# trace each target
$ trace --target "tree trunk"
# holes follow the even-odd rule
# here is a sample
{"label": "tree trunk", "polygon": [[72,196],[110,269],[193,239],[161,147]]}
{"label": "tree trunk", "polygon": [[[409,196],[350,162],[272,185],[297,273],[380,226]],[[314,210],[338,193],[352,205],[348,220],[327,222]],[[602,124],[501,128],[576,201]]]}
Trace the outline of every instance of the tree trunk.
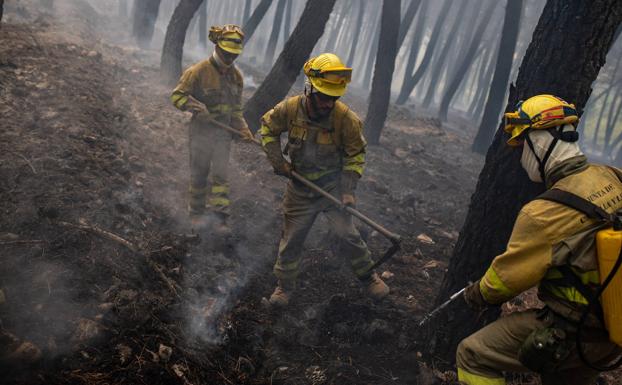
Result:
{"label": "tree trunk", "polygon": [[452,4],[452,0],[445,0],[434,27],[423,58],[419,66],[413,75],[412,71],[416,63],[416,57],[410,55],[406,69],[403,83],[400,92],[396,101],[397,104],[405,104],[413,90],[427,69],[433,57],[434,51],[441,34],[441,29],[445,24],[446,19]]}
{"label": "tree trunk", "polygon": [[272,63],[276,47],[283,22],[284,11],[285,11],[286,0],[278,0],[274,19],[272,25],[272,30],[268,42],[264,59],[264,66],[269,67]]}
{"label": "tree trunk", "polygon": [[272,3],[272,0],[261,0],[246,23],[243,26],[243,30],[245,34],[245,44],[247,44],[265,15],[269,8]]}
{"label": "tree trunk", "polygon": [[242,25],[245,25],[247,22],[250,16],[250,12],[252,4],[252,0],[245,0],[245,3],[243,16]]}
{"label": "tree trunk", "polygon": [[[510,87],[509,99],[505,111],[513,111],[517,102],[538,94],[547,93],[553,94],[574,103],[581,112],[591,93],[591,85],[604,63],[616,29],[622,20],[622,2],[615,0],[570,1],[566,0],[548,0],[519,70],[516,87]],[[479,279],[488,267],[493,258],[504,251],[519,209],[543,190],[543,185],[531,183],[520,165],[521,150],[514,149],[506,145],[507,136],[501,122],[487,154],[485,164],[472,197],[467,216],[451,258],[448,270],[443,281],[437,303],[443,301],[471,281]],[[442,313],[434,322],[434,327],[426,332],[424,343],[433,355],[449,362],[454,362],[455,349],[459,341],[486,323],[497,318],[499,312],[489,311],[480,317],[462,305],[455,304]]]}
{"label": "tree trunk", "polygon": [[172,86],[177,82],[181,73],[183,52],[184,44],[187,30],[191,20],[203,2],[203,0],[181,0],[175,9],[167,28],[161,59],[160,70],[160,76],[164,84]]}
{"label": "tree trunk", "polygon": [[207,45],[208,47],[207,40],[208,42],[207,33],[207,12],[208,0],[204,0],[202,4],[199,9],[199,19],[198,23],[199,33],[199,44],[202,50],[207,50]]}
{"label": "tree trunk", "polygon": [[297,25],[271,70],[257,90],[245,105],[244,116],[249,126],[254,131],[258,130],[261,116],[285,97],[299,74],[304,63],[308,58],[317,42],[322,35],[333,8],[336,0],[307,0],[304,10]]}
{"label": "tree trunk", "polygon": [[353,38],[349,53],[348,58],[346,62],[348,66],[351,66],[354,60],[357,45],[358,45],[362,25],[366,2],[363,0],[357,2],[358,4],[358,11]]}
{"label": "tree trunk", "polygon": [[283,27],[284,31],[283,37],[284,35],[284,41],[288,40],[291,34],[292,12],[293,0],[287,0],[287,4],[286,6],[284,23]]}
{"label": "tree trunk", "polygon": [[397,46],[399,50],[402,45],[413,21],[421,4],[422,0],[411,0],[405,12],[401,22],[400,27]]}
{"label": "tree trunk", "polygon": [[160,3],[160,0],[136,0],[134,5],[133,26],[133,34],[139,46],[144,49],[149,47],[153,36],[155,25],[158,15]]}
{"label": "tree trunk", "polygon": [[521,15],[523,4],[523,0],[507,0],[503,27],[494,76],[490,88],[483,117],[476,136],[472,145],[472,150],[479,153],[483,154],[488,147],[494,134],[494,128],[496,127],[503,104],[503,100],[509,80],[510,73],[512,68],[513,59],[519,32]]}
{"label": "tree trunk", "polygon": [[367,113],[364,125],[365,134],[370,144],[378,146],[386,118],[391,97],[391,86],[395,63],[398,50],[397,41],[399,35],[400,13],[400,4],[401,0],[383,0],[381,18],[381,26],[379,40],[379,48],[377,51],[376,61],[372,86]]}
{"label": "tree trunk", "polygon": [[362,88],[366,90],[370,87],[373,70],[377,51],[378,51],[379,39],[380,21],[380,17],[377,17],[374,24],[372,35],[371,34],[372,43],[369,50],[367,54],[367,59],[365,65],[365,69],[363,73]]}
{"label": "tree trunk", "polygon": [[[497,52],[495,52],[489,56],[487,68],[482,82],[479,83],[476,101],[470,111],[473,111],[472,116],[472,122],[479,122],[481,117],[483,116],[484,106],[486,104],[488,95],[494,74],[495,66],[495,62],[492,61],[497,59]],[[496,50],[500,49],[500,47]],[[505,96],[504,94],[502,98]]]}
{"label": "tree trunk", "polygon": [[2,20],[3,12],[4,0],[0,0],[0,23]]}
{"label": "tree trunk", "polygon": [[440,104],[439,118],[443,121],[446,121],[449,107],[451,102],[463,79],[463,75],[468,72],[468,70],[477,52],[477,48],[481,43],[482,37],[486,28],[490,23],[490,18],[498,2],[493,1],[488,4],[483,16],[479,23],[477,28],[474,34],[469,47],[467,53],[458,66],[456,71],[453,73],[453,77],[446,89]]}
{"label": "tree trunk", "polygon": [[458,31],[458,28],[462,25],[465,18],[461,17],[465,12],[469,1],[463,0],[461,3],[450,31],[447,36],[445,43],[441,52],[435,62],[437,64],[432,67],[432,72],[430,78],[430,83],[423,101],[423,106],[428,107],[434,99],[435,90],[437,89],[444,68],[448,66],[446,59],[450,49],[456,41],[455,37]]}

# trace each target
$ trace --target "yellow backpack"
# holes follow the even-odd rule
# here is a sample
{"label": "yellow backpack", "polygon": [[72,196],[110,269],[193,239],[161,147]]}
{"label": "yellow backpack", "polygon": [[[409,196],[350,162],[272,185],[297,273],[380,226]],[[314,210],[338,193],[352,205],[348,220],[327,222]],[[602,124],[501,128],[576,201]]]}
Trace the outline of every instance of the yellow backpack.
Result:
{"label": "yellow backpack", "polygon": [[[609,367],[598,367],[588,361],[584,355],[581,340],[581,329],[588,315],[595,310],[602,315],[602,321],[609,333],[609,337],[611,341],[622,347],[622,272],[620,268],[622,264],[622,209],[615,214],[610,214],[598,206],[581,197],[569,192],[557,189],[551,189],[540,195],[537,199],[543,199],[563,204],[583,213],[589,218],[596,220],[605,228],[596,232],[596,247],[599,273],[601,286],[595,291],[591,289],[580,280],[572,271],[568,265],[558,268],[564,277],[588,300],[589,304],[582,315],[576,335],[578,353],[585,364],[599,371],[612,370],[622,364],[622,358],[615,364]],[[622,172],[614,168],[610,168],[618,177],[622,182]]]}

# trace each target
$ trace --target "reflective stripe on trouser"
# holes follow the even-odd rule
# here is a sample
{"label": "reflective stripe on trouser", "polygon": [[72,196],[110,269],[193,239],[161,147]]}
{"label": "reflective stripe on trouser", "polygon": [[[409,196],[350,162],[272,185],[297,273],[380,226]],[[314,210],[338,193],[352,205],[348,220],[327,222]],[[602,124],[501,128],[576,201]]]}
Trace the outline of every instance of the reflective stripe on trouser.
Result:
{"label": "reflective stripe on trouser", "polygon": [[[193,120],[190,124],[189,129],[189,141],[190,163],[191,174],[190,185],[193,190],[207,189],[208,183],[208,176],[212,183],[212,188],[210,191],[210,198],[222,198],[226,199],[226,193],[222,197],[222,186],[227,186],[227,172],[231,140],[231,134],[219,128]],[[203,194],[201,202],[198,197],[195,199],[190,199],[191,210],[203,211],[206,203],[206,190]],[[215,194],[211,193],[215,187],[218,192]]]}
{"label": "reflective stripe on trouser", "polygon": [[[302,248],[307,235],[319,213],[323,212],[329,222],[331,228],[339,239],[339,253],[348,258],[353,271],[361,279],[373,264],[368,248],[353,223],[351,216],[332,206],[328,200],[311,192],[303,186],[297,186],[291,180],[288,185],[283,204],[284,218],[284,227],[279,246],[279,250],[276,263],[274,267],[274,273],[278,279],[285,281],[294,281],[298,275]],[[337,195],[337,183],[333,182],[323,187],[329,192]]]}
{"label": "reflective stripe on trouser", "polygon": [[217,211],[223,212],[227,211],[230,204],[230,200],[228,198],[229,188],[227,183],[220,183],[216,181],[212,181],[212,185],[208,201],[209,206]]}
{"label": "reflective stripe on trouser", "polygon": [[[530,372],[517,358],[519,349],[530,334],[535,330],[542,329],[553,325],[553,318],[539,310],[532,309],[522,312],[513,313],[490,324],[465,339],[459,344],[456,357],[459,376],[459,380],[469,385],[505,384],[503,372]],[[581,361],[576,351],[573,334],[568,331],[568,339],[570,354],[568,358],[556,366],[555,371],[541,375],[542,385],[591,385],[597,379],[598,373],[586,367]],[[602,366],[621,352],[619,348],[605,336],[600,339],[592,339],[584,344],[585,355]],[[560,324],[554,326],[564,328]]]}

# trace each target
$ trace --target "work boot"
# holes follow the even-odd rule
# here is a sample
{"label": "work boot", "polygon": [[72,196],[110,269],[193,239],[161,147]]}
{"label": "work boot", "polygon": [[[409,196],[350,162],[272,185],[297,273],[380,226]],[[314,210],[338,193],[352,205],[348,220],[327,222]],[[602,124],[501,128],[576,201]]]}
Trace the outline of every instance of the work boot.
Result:
{"label": "work boot", "polygon": [[228,223],[228,219],[229,215],[223,212],[215,211],[209,214],[209,220],[210,226],[214,233],[218,236],[222,238],[228,238],[232,236],[232,231]]}
{"label": "work boot", "polygon": [[269,302],[272,306],[279,307],[284,307],[289,304],[289,300],[295,288],[295,284],[291,283],[286,283],[280,279],[274,291],[270,297]]}
{"label": "work boot", "polygon": [[390,290],[389,286],[374,272],[366,278],[363,278],[361,281],[365,287],[368,295],[375,300],[380,300],[384,298],[389,294]]}

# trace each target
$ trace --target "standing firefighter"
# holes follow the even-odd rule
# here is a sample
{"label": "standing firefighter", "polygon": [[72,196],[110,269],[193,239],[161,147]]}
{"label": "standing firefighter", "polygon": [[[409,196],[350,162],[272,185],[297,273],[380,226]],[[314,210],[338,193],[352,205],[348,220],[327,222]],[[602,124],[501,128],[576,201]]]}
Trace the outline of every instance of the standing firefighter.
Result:
{"label": "standing firefighter", "polygon": [[599,369],[617,358],[622,350],[614,340],[614,328],[622,327],[607,321],[614,314],[596,297],[617,285],[601,286],[604,276],[619,277],[622,272],[603,274],[604,258],[617,259],[620,251],[603,251],[601,242],[603,231],[613,235],[612,223],[618,223],[613,229],[620,229],[615,212],[622,208],[622,173],[617,169],[588,163],[577,143],[578,114],[573,105],[551,95],[537,95],[519,104],[516,112],[506,114],[505,130],[511,134],[508,144],[513,147],[523,145],[521,163],[532,181],[546,184],[548,191],[523,207],[517,217],[506,251],[495,258],[484,276],[466,289],[464,297],[470,306],[480,310],[489,304],[500,304],[538,284],[538,297],[547,305],[542,309],[532,309],[503,317],[463,340],[457,349],[458,380],[470,385],[504,385],[503,372],[535,371],[540,374],[543,384],[595,384]]}
{"label": "standing firefighter", "polygon": [[[229,187],[227,176],[231,138],[231,134],[213,125],[209,120],[213,119],[240,130],[247,139],[252,139],[252,135],[243,117],[241,102],[243,83],[243,77],[233,63],[242,51],[244,34],[238,26],[232,25],[210,27],[209,38],[215,45],[215,50],[211,57],[188,68],[183,74],[171,97],[173,104],[182,111],[189,111],[193,114],[189,129],[189,141],[191,177],[189,189],[189,200],[188,209],[193,225],[204,225],[206,204],[210,210],[218,226],[227,231],[226,222],[230,203],[228,195]],[[208,187],[208,174],[211,183]]]}
{"label": "standing firefighter", "polygon": [[[307,78],[304,95],[295,96],[284,100],[263,116],[261,129],[262,145],[276,174],[289,177],[294,170],[332,194],[339,196],[345,205],[355,204],[354,190],[364,168],[366,142],[362,134],[362,125],[357,115],[337,99],[345,94],[347,85],[350,81],[352,69],[346,67],[335,54],[324,53],[306,62],[303,70]],[[274,271],[278,281],[278,285],[270,298],[270,303],[279,306],[287,305],[296,284],[303,243],[318,214],[323,211],[340,241],[339,252],[348,258],[355,274],[367,288],[368,293],[374,298],[381,299],[388,294],[390,288],[374,273],[369,271],[372,264],[369,250],[354,225],[351,216],[335,207],[325,198],[307,188],[297,181],[290,179],[283,203],[284,217],[284,227]],[[282,153],[280,137],[283,132],[288,132],[288,143]],[[284,153],[290,156],[291,164],[283,158]]]}

